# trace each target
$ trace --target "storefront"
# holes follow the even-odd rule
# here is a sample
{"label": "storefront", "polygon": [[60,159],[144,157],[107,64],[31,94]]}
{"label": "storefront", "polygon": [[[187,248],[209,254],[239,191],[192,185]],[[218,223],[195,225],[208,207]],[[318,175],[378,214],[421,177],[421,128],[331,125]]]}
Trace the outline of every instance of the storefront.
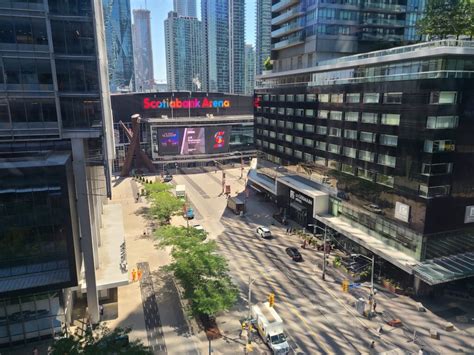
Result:
{"label": "storefront", "polygon": [[292,219],[302,226],[306,226],[309,224],[313,223],[312,213],[313,211],[313,199],[295,190],[290,188],[289,191],[288,207],[289,213],[290,218]]}

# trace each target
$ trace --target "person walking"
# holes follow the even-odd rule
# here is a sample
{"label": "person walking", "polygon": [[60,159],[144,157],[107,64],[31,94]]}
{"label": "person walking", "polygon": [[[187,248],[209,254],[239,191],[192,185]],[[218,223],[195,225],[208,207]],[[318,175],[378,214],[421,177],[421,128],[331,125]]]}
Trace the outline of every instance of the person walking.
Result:
{"label": "person walking", "polygon": [[375,347],[375,341],[372,341],[370,345],[370,349],[374,349]]}
{"label": "person walking", "polygon": [[132,282],[135,282],[137,277],[137,272],[135,268],[133,269],[131,275],[132,273]]}
{"label": "person walking", "polygon": [[375,299],[374,298],[373,305],[373,312],[376,313],[376,311],[377,303]]}

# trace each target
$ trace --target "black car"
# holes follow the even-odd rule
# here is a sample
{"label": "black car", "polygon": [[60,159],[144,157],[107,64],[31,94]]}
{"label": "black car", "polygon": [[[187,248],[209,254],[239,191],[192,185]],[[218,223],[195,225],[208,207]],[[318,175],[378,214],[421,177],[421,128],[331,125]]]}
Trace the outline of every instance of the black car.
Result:
{"label": "black car", "polygon": [[300,262],[298,261],[303,261],[302,255],[300,253],[297,248],[292,247],[288,247],[287,249],[286,247],[286,253],[291,257],[293,261]]}
{"label": "black car", "polygon": [[168,183],[166,182],[171,182],[173,178],[173,176],[171,175],[165,175],[163,178],[163,182]]}

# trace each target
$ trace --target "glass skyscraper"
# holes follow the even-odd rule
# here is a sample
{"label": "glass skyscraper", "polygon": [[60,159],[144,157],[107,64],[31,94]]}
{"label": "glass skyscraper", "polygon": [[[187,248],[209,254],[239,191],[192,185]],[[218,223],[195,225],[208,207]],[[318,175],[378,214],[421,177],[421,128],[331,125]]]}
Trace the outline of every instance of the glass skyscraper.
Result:
{"label": "glass skyscraper", "polygon": [[168,87],[170,91],[184,90],[195,91],[200,91],[203,70],[202,55],[202,27],[201,23],[197,18],[180,16],[175,12],[169,12],[168,17],[164,22],[165,29],[166,57],[167,75]]}
{"label": "glass skyscraper", "polygon": [[420,36],[415,33],[415,22],[422,12],[424,7],[424,2],[417,0],[410,1],[404,0],[389,1],[381,0],[354,0],[332,1],[301,0],[297,1],[279,0],[272,0],[271,34],[272,42],[272,59],[274,59],[274,71],[281,71],[306,68],[314,66],[317,62],[355,53],[387,48],[421,40]]}
{"label": "glass skyscraper", "polygon": [[262,73],[264,61],[271,55],[271,38],[272,0],[258,0],[256,3],[257,8],[256,13],[256,74],[259,75]]}
{"label": "glass skyscraper", "polygon": [[133,91],[134,81],[134,71],[131,21],[130,0],[103,0],[104,24],[105,24],[109,77],[110,92],[127,91]]}
{"label": "glass skyscraper", "polygon": [[[104,265],[99,265],[98,244],[103,203],[110,194],[110,174],[109,163],[113,158],[113,134],[107,73],[102,4],[100,0],[80,0],[73,2],[56,0],[2,1],[0,13],[0,280],[0,346],[55,334],[65,323],[70,322],[74,298],[85,297],[92,323],[98,323],[99,315],[96,270]],[[107,284],[101,283],[103,290],[107,292]],[[86,289],[80,288],[83,282],[88,284]]]}
{"label": "glass skyscraper", "polygon": [[202,21],[204,37],[204,59],[205,75],[203,83],[204,87],[207,91],[234,93],[244,93],[245,65],[244,52],[245,42],[245,0],[202,0],[201,5]]}
{"label": "glass skyscraper", "polygon": [[150,15],[150,11],[143,9],[133,9],[133,16],[134,22],[132,26],[132,33],[134,58],[135,80],[136,85],[135,90],[139,92],[146,90],[153,90],[154,86],[153,55],[151,38]]}
{"label": "glass skyscraper", "polygon": [[247,43],[245,46],[245,94],[249,95],[253,95],[255,84],[255,51],[253,45]]}
{"label": "glass skyscraper", "polygon": [[195,17],[197,17],[196,4],[196,0],[173,0],[174,6],[174,11],[177,12],[178,16]]}

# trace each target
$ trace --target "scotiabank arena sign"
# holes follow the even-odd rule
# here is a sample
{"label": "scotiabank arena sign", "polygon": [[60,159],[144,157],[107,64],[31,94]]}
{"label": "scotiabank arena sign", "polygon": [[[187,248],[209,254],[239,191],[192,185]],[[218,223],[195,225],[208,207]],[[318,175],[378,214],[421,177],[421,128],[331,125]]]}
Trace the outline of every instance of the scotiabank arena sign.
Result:
{"label": "scotiabank arena sign", "polygon": [[168,99],[170,98],[160,100],[149,98],[143,98],[143,107],[145,110],[156,109],[168,109],[172,108],[174,109],[215,108],[231,108],[231,101],[227,99],[216,99],[214,100],[206,97],[204,98],[195,98],[180,100],[179,98],[173,99]]}

